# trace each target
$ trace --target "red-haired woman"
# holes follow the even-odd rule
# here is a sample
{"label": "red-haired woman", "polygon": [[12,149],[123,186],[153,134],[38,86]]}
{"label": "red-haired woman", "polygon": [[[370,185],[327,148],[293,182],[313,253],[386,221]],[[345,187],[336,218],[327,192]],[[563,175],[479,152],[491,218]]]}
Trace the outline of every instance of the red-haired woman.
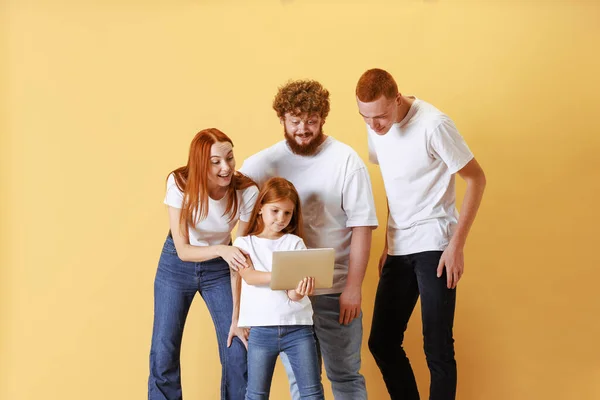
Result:
{"label": "red-haired woman", "polygon": [[245,254],[236,247],[231,246],[231,232],[238,221],[240,232],[244,231],[257,197],[258,189],[252,180],[235,171],[235,163],[232,140],[219,130],[213,128],[200,131],[192,141],[187,165],[179,168],[169,174],[165,199],[169,211],[170,231],[162,250],[154,285],[154,322],[150,359],[149,400],[182,399],[180,365],[180,351],[184,325],[188,311],[196,292],[200,292],[212,317],[216,332],[222,369],[221,399],[243,399],[246,391],[247,378],[246,355],[248,331],[237,327],[240,279],[237,273],[230,273],[230,268],[234,270],[247,266]]}

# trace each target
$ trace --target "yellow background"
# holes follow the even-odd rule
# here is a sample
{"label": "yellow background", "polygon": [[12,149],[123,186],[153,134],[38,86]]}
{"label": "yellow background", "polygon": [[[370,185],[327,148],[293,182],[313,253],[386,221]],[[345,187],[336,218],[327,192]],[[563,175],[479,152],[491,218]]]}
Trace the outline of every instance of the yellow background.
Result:
{"label": "yellow background", "polygon": [[[278,86],[291,78],[319,79],[331,92],[332,109],[324,131],[354,147],[367,160],[365,128],[357,112],[353,92],[358,76],[369,67],[386,68],[395,76],[402,92],[431,102],[452,117],[487,173],[488,185],[483,204],[466,248],[466,273],[459,287],[455,332],[459,379],[459,400],[600,399],[599,247],[600,139],[599,77],[600,7],[597,1],[459,1],[455,0],[285,1],[122,0],[118,1],[5,0],[0,3],[1,258],[0,295],[0,399],[145,399],[152,320],[153,278],[167,227],[167,213],[162,203],[166,173],[185,163],[190,139],[201,128],[218,127],[233,138],[239,167],[245,157],[282,139],[282,129],[270,104]],[[203,302],[197,297],[188,318],[182,355],[184,393],[187,399],[217,399],[220,369],[212,324]],[[384,229],[375,230],[373,249],[363,291],[364,325],[363,370],[371,399],[386,399],[386,390],[366,345],[377,281],[376,262],[382,247]],[[427,399],[428,373],[424,360],[418,308],[405,338],[423,397]],[[385,200],[379,169],[369,164],[380,222],[384,222]],[[279,366],[273,384],[272,399],[288,399],[286,380]]]}

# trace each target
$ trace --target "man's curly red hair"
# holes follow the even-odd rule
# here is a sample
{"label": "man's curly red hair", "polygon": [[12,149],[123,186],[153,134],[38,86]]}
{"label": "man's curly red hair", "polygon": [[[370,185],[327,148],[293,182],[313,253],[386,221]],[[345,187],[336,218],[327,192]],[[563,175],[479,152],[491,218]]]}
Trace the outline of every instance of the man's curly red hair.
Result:
{"label": "man's curly red hair", "polygon": [[276,112],[279,118],[284,118],[285,114],[289,113],[295,116],[305,113],[312,114],[317,114],[324,120],[327,116],[330,110],[329,93],[319,82],[312,80],[298,80],[296,81],[291,81],[279,88],[278,92],[273,102],[273,108]]}

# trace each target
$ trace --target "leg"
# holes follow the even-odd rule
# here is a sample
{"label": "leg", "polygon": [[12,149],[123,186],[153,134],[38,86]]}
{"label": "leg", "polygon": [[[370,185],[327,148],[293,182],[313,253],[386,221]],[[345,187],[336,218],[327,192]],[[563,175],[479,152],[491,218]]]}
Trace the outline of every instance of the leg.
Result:
{"label": "leg", "polygon": [[197,263],[197,272],[199,279],[199,287],[201,295],[205,302],[212,318],[216,332],[222,369],[221,390],[221,400],[240,400],[244,398],[246,390],[247,374],[247,356],[245,346],[236,336],[228,349],[227,340],[232,321],[233,304],[229,268],[226,262],[220,258]]}
{"label": "leg", "polygon": [[282,338],[282,350],[286,355],[295,377],[297,384],[300,399],[320,400],[324,400],[323,387],[321,382],[320,365],[320,360],[317,351],[317,347],[312,326],[281,326],[281,330],[285,332]]}
{"label": "leg", "polygon": [[[281,360],[285,370],[288,380],[290,388],[290,395],[292,400],[300,400],[300,394],[297,383],[291,363],[286,353],[282,352],[280,355]],[[321,364],[319,355],[319,375],[321,374],[320,367]]]}
{"label": "leg", "polygon": [[454,353],[453,325],[456,296],[456,289],[448,289],[445,270],[441,278],[437,278],[436,271],[442,252],[434,251],[413,254],[421,298],[421,303],[425,354],[431,375],[430,400],[454,400],[456,393],[457,371]]}
{"label": "leg", "polygon": [[246,396],[246,400],[263,400],[269,398],[271,384],[277,357],[279,353],[279,327],[275,326],[267,327],[253,327],[250,331],[248,357],[248,384]]}
{"label": "leg", "polygon": [[408,358],[402,346],[404,335],[409,320],[419,295],[417,281],[412,264],[407,256],[389,256],[383,268],[377,290],[371,331],[369,341],[369,348],[381,372],[391,399],[415,400],[419,398],[415,377]]}
{"label": "leg", "polygon": [[358,400],[367,399],[366,387],[364,378],[360,373],[361,361],[362,325],[362,313],[348,325],[339,324],[339,294],[316,295],[311,298],[314,312],[313,318],[315,331],[327,375],[332,385],[332,390],[336,400]]}
{"label": "leg", "polygon": [[196,290],[194,268],[194,264],[181,261],[177,256],[172,240],[167,239],[162,252],[154,284],[154,318],[153,331],[150,355],[150,374],[148,384],[148,399],[153,400],[174,400],[182,398],[180,367],[180,355],[181,343],[185,321]]}

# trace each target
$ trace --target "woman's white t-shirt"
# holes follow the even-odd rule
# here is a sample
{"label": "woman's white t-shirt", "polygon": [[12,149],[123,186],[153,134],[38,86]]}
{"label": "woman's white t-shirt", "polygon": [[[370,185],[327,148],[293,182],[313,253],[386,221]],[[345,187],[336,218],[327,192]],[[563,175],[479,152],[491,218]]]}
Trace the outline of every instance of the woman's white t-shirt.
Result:
{"label": "woman's white t-shirt", "polygon": [[[218,201],[208,197],[208,213],[206,218],[192,226],[188,226],[189,240],[189,244],[197,246],[228,245],[231,241],[231,233],[238,220],[248,222],[253,208],[257,198],[258,190],[256,186],[253,185],[245,189],[237,191],[238,208],[237,213],[230,221],[230,214],[224,215],[227,207],[227,197],[225,196]],[[183,202],[183,193],[177,186],[175,180],[174,175],[170,174],[167,181],[167,188],[164,203],[172,207],[181,209]]]}
{"label": "woman's white t-shirt", "polygon": [[[313,325],[312,317],[313,312],[310,300],[306,296],[299,301],[292,301],[287,295],[286,290],[271,290],[269,286],[257,286],[249,285],[242,281],[241,300],[238,327],[292,325]],[[256,271],[272,272],[272,255],[275,250],[294,250],[307,249],[301,237],[291,234],[285,234],[280,238],[275,240],[250,236],[238,237],[233,244],[248,253]]]}

